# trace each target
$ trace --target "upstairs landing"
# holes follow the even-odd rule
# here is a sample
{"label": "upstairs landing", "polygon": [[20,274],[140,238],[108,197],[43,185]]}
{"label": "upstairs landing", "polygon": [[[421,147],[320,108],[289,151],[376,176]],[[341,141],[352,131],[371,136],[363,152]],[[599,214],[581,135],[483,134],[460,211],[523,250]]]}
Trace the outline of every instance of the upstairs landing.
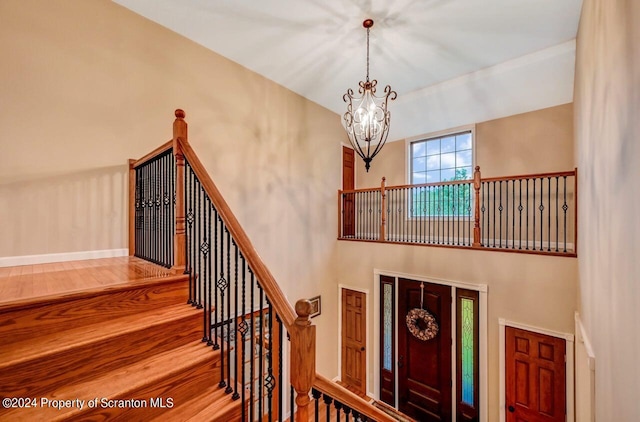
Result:
{"label": "upstairs landing", "polygon": [[0,267],[0,308],[11,306],[26,305],[44,301],[56,300],[62,298],[72,298],[78,295],[86,295],[107,290],[120,289],[134,286],[160,278],[176,278],[176,274],[170,270],[135,257],[118,257],[109,258],[7,267]]}

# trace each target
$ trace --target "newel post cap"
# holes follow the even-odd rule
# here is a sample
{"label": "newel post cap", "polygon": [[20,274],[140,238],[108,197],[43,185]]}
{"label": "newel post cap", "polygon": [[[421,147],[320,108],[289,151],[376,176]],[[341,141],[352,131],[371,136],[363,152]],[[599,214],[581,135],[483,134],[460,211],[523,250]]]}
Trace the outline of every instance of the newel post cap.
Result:
{"label": "newel post cap", "polygon": [[311,324],[309,316],[311,315],[312,311],[312,306],[311,302],[307,299],[301,299],[296,302],[295,307],[295,311],[297,315],[296,324],[301,325],[309,325]]}
{"label": "newel post cap", "polygon": [[186,115],[184,111],[185,110],[180,109],[176,109],[175,112],[175,117],[179,119],[184,119]]}

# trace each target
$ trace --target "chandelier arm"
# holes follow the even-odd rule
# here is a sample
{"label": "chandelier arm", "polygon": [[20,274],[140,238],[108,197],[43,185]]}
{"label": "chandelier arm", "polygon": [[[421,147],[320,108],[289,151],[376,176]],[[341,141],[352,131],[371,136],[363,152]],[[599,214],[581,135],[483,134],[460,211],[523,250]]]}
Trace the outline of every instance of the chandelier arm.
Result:
{"label": "chandelier arm", "polygon": [[349,140],[353,148],[363,160],[366,159],[366,156],[362,150],[361,146],[354,139],[352,135],[350,133],[349,136]]}

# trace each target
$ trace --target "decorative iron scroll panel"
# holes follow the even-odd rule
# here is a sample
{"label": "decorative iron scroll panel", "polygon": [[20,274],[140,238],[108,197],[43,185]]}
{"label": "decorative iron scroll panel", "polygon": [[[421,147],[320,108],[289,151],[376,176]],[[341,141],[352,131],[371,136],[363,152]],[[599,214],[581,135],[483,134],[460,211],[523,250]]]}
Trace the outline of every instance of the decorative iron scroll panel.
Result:
{"label": "decorative iron scroll panel", "polygon": [[135,168],[136,187],[135,192],[135,256],[163,266],[168,268],[172,267],[174,260],[175,206],[175,159],[171,149],[170,149]]}

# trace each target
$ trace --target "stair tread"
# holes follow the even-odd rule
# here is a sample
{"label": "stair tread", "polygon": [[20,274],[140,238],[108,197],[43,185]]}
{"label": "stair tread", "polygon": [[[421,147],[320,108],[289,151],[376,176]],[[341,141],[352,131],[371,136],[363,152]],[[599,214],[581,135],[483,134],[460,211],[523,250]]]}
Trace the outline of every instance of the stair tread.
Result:
{"label": "stair tread", "polygon": [[146,401],[148,406],[150,397],[136,397],[136,391],[147,386],[159,383],[164,379],[198,365],[207,365],[220,358],[220,351],[213,351],[196,340],[190,343],[117,369],[89,380],[73,385],[65,386],[43,396],[50,400],[69,400],[78,399],[86,401],[83,409],[73,408],[60,410],[49,407],[41,407],[26,409],[15,409],[7,415],[9,419],[17,421],[24,420],[62,420],[88,409],[87,402],[95,398],[113,400],[137,399]]}
{"label": "stair tread", "polygon": [[[125,316],[86,326],[78,327],[64,331],[27,339],[2,348],[0,352],[0,371],[13,365],[55,353],[60,352],[84,345],[94,343],[113,336],[145,329],[149,327],[180,319],[193,317],[195,311],[190,307],[183,304],[179,304],[162,307],[158,309],[137,314]],[[43,351],[43,345],[49,346]]]}
{"label": "stair tread", "polygon": [[38,307],[44,305],[55,303],[63,302],[101,295],[105,295],[120,291],[132,290],[137,288],[170,283],[188,280],[188,276],[183,274],[160,275],[153,275],[135,280],[124,280],[120,283],[113,284],[106,286],[98,286],[87,289],[72,290],[37,296],[14,299],[10,301],[0,301],[0,313]]}
{"label": "stair tread", "polygon": [[240,400],[232,400],[231,395],[224,392],[225,388],[220,388],[216,385],[208,388],[190,400],[184,403],[176,403],[176,407],[151,420],[151,422],[161,422],[169,420],[174,421],[190,421],[194,422],[205,421],[214,421],[219,420],[228,413],[241,405]]}

